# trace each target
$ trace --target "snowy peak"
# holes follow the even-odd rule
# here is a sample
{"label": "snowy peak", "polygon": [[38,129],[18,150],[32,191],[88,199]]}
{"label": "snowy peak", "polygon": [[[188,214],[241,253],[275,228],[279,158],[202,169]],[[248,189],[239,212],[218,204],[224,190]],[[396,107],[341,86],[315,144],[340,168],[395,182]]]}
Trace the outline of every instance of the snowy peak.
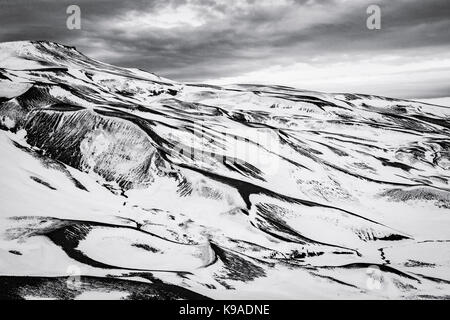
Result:
{"label": "snowy peak", "polygon": [[39,69],[44,70],[50,68],[61,68],[89,70],[96,72],[108,73],[114,75],[122,75],[138,79],[173,83],[171,80],[161,78],[151,73],[136,69],[132,69],[122,68],[111,65],[89,58],[78,51],[75,47],[62,45],[54,42],[42,41],[18,41],[12,42],[0,43],[0,68],[16,70],[26,70]]}
{"label": "snowy peak", "polygon": [[[35,65],[40,65],[43,67],[60,67],[67,66],[72,61],[78,61],[91,60],[79,52],[73,47],[64,46],[57,43],[44,41],[19,41],[13,42],[0,43],[0,66],[3,68],[9,68],[13,69],[15,67],[28,68]],[[11,59],[21,59],[29,62],[29,65],[13,65]]]}

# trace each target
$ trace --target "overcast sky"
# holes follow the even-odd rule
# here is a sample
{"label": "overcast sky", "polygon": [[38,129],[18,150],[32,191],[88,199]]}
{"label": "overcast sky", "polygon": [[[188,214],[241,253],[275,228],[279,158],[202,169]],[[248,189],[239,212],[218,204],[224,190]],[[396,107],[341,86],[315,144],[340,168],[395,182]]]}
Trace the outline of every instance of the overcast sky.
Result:
{"label": "overcast sky", "polygon": [[[49,40],[76,46],[80,51],[93,58],[120,66],[141,68],[175,80],[217,83],[264,83],[288,85],[304,89],[332,92],[351,92],[375,94],[405,98],[450,97],[450,0],[385,0],[377,1],[355,0],[169,0],[142,1],[106,0],[0,0],[0,41],[27,40]],[[66,7],[75,3],[81,7],[82,30],[68,30],[66,26]],[[381,30],[368,30],[366,26],[367,8],[372,3],[381,7]]]}

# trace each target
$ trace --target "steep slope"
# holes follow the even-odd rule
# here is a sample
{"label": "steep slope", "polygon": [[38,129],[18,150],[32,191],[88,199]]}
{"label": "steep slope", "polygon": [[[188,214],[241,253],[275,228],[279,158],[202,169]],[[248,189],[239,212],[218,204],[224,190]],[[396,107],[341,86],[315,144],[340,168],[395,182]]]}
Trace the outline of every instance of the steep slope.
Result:
{"label": "steep slope", "polygon": [[[117,285],[122,297],[149,298],[140,292],[160,292],[160,297],[264,298],[347,297],[444,297],[450,295],[448,258],[450,191],[450,108],[375,96],[310,92],[282,86],[237,85],[223,87],[177,83],[140,70],[115,67],[90,59],[72,48],[49,42],[13,42],[0,44],[0,141],[2,149],[0,193],[1,209],[0,281],[8,281],[9,297],[27,297],[22,286],[54,286],[55,291],[32,290],[45,296],[74,298],[104,292]],[[81,285],[76,289],[60,285],[75,267]],[[140,287],[126,286],[119,277],[164,286]],[[19,278],[30,275],[37,277],[31,284]],[[173,285],[186,288],[199,294],[174,289]]]}

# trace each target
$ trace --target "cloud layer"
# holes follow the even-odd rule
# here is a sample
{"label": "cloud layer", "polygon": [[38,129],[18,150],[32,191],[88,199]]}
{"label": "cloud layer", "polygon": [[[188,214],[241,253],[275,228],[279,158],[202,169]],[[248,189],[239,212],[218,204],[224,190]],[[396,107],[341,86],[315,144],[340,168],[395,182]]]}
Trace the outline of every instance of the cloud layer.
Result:
{"label": "cloud layer", "polygon": [[[366,28],[367,8],[374,1],[358,0],[170,0],[143,1],[69,0],[2,0],[0,4],[0,41],[43,39],[74,45],[85,54],[106,62],[124,66],[142,68],[176,80],[224,83],[233,82],[284,84],[313,90],[369,93],[399,97],[415,98],[450,96],[450,19],[450,2],[446,0],[381,0],[376,2],[382,9],[382,30],[370,30]],[[68,30],[66,26],[66,7],[72,4],[80,5],[82,13],[82,30]]]}

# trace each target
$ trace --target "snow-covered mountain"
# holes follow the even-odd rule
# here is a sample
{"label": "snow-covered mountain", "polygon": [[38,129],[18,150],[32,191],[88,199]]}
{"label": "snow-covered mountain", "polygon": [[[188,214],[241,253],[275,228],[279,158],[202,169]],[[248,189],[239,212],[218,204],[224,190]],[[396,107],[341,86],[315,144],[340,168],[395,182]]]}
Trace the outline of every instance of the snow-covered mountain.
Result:
{"label": "snow-covered mountain", "polygon": [[212,298],[216,299],[387,298],[445,298],[450,296],[450,108],[411,101],[355,94],[328,94],[278,86],[245,85],[219,86],[178,83],[141,70],[121,68],[90,59],[73,48],[49,42],[11,42],[0,44],[0,297],[5,298],[116,298],[141,299]]}

